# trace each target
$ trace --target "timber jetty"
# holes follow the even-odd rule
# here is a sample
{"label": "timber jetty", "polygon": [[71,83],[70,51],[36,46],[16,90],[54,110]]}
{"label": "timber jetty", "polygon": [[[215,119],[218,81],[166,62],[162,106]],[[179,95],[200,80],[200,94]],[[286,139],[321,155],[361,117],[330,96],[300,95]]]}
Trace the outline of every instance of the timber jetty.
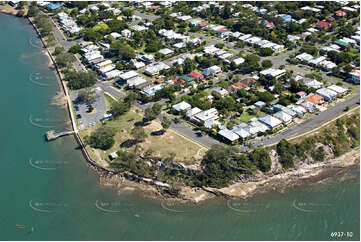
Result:
{"label": "timber jetty", "polygon": [[74,131],[69,131],[59,132],[57,133],[53,130],[51,130],[46,132],[46,139],[47,141],[51,141],[63,136],[69,135],[74,133]]}

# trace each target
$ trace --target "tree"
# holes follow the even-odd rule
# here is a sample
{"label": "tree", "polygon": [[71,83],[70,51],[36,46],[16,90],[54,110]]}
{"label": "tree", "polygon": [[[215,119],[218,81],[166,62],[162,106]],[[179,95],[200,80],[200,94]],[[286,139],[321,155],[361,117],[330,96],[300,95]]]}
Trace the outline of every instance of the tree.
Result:
{"label": "tree", "polygon": [[86,72],[76,71],[70,71],[72,72],[66,73],[65,78],[68,82],[69,88],[74,89],[79,89],[92,86],[97,82],[97,76],[95,72],[91,71]]}
{"label": "tree", "polygon": [[144,128],[140,126],[135,126],[131,131],[131,135],[136,141],[140,142],[144,141],[147,137],[147,133],[146,135]]}
{"label": "tree", "polygon": [[89,88],[84,89],[86,90],[80,90],[78,94],[77,100],[80,102],[88,103],[90,104],[94,102],[95,102],[96,98],[95,92],[94,91],[89,89]]}
{"label": "tree", "polygon": [[270,56],[275,52],[270,48],[260,48],[259,52],[261,56]]}
{"label": "tree", "polygon": [[156,103],[152,106],[152,110],[155,116],[157,116],[161,113],[162,105],[157,103]]}
{"label": "tree", "polygon": [[263,60],[261,64],[262,64],[262,68],[263,67],[267,69],[267,68],[271,68],[273,65],[272,61],[268,60]]}
{"label": "tree", "polygon": [[164,116],[161,122],[161,124],[163,128],[163,130],[167,130],[171,125],[171,121],[166,117]]}
{"label": "tree", "polygon": [[58,47],[60,46],[56,47],[53,54],[56,55],[61,54],[59,53],[64,53],[65,51],[66,50],[62,47]]}
{"label": "tree", "polygon": [[94,148],[98,148],[104,150],[106,150],[110,148],[114,145],[115,141],[114,138],[115,134],[115,130],[112,128],[103,126],[98,128],[93,132],[92,132],[90,137],[86,140],[89,145]]}
{"label": "tree", "polygon": [[33,6],[28,10],[27,15],[29,17],[34,17],[38,15],[39,11],[40,10],[36,7]]}
{"label": "tree", "polygon": [[130,104],[127,102],[123,102],[122,100],[118,100],[117,102],[112,103],[110,111],[113,117],[116,118],[129,111],[130,109]]}
{"label": "tree", "polygon": [[122,11],[123,15],[127,17],[127,20],[131,19],[129,18],[133,16],[134,12],[134,10],[127,8],[129,9],[123,9]]}
{"label": "tree", "polygon": [[73,54],[69,53],[61,53],[55,57],[56,64],[61,68],[65,67],[69,67],[75,60],[75,58]]}
{"label": "tree", "polygon": [[151,108],[146,108],[144,112],[144,117],[145,121],[149,122],[150,121],[155,119],[156,117],[156,116],[152,110]]}
{"label": "tree", "polygon": [[68,51],[71,53],[75,54],[80,52],[81,48],[82,47],[78,44],[73,45],[71,48],[70,47]]}
{"label": "tree", "polygon": [[268,172],[271,168],[271,164],[272,164],[271,160],[267,151],[263,149],[256,149],[249,154],[249,158],[253,164],[255,164],[260,170],[264,172]]}

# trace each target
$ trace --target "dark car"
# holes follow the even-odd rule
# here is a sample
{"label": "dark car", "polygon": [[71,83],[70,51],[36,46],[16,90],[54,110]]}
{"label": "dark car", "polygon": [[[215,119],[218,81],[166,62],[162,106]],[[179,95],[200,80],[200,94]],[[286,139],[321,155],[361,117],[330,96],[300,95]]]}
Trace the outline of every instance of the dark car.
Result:
{"label": "dark car", "polygon": [[81,119],[82,116],[79,114],[76,115],[77,119]]}
{"label": "dark car", "polygon": [[76,105],[74,107],[76,111],[79,111],[79,107],[80,106]]}

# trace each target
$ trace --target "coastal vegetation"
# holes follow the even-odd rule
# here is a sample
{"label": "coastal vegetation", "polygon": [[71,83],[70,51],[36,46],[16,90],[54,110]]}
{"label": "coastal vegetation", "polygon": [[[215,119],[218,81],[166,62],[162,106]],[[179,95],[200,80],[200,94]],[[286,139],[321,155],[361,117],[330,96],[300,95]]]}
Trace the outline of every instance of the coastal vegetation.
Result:
{"label": "coastal vegetation", "polygon": [[[142,177],[154,179],[171,184],[175,182],[179,184],[194,187],[209,187],[220,188],[228,186],[241,179],[250,178],[261,172],[271,176],[274,172],[272,162],[279,162],[283,170],[298,168],[298,164],[307,163],[321,162],[327,159],[339,156],[354,148],[359,146],[360,118],[359,113],[340,118],[310,136],[292,141],[281,140],[275,147],[257,148],[247,153],[243,153],[236,147],[221,145],[216,145],[207,150],[199,163],[195,163],[200,168],[190,169],[181,164],[185,162],[177,153],[171,152],[161,154],[154,144],[148,143],[154,135],[148,131],[147,126],[137,126],[126,124],[125,118],[131,113],[132,117],[137,116],[137,120],[142,122],[142,118],[134,110],[119,116],[117,121],[111,121],[117,123],[121,120],[119,127],[126,125],[127,131],[121,135],[123,142],[118,146],[119,136],[114,136],[116,145],[112,145],[112,151],[116,150],[119,157],[109,162],[109,168],[121,171],[127,171]],[[167,119],[163,118],[159,128],[168,129]],[[96,132],[92,136],[105,135],[102,128],[100,133]],[[271,155],[271,150],[275,150],[275,154]],[[168,148],[166,142],[161,143]],[[155,142],[163,140],[158,138]],[[124,139],[125,134],[129,139]],[[108,144],[114,144],[110,140]],[[93,142],[97,139],[93,137]]]}

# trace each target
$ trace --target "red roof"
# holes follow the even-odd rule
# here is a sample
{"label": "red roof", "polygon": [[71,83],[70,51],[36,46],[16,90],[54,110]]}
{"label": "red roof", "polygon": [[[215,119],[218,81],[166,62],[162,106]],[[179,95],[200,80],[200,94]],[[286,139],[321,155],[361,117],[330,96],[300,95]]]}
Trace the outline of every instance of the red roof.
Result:
{"label": "red roof", "polygon": [[156,83],[160,83],[163,82],[164,78],[159,78],[155,80]]}
{"label": "red roof", "polygon": [[360,76],[360,70],[356,70],[358,69],[352,71],[348,74],[355,76],[359,78]]}
{"label": "red roof", "polygon": [[196,79],[199,79],[204,77],[203,74],[202,74],[198,72],[190,72],[188,75]]}
{"label": "red roof", "polygon": [[206,22],[203,22],[199,23],[200,28],[201,27],[204,27],[208,25],[208,23]]}
{"label": "red roof", "polygon": [[158,9],[161,7],[156,5],[154,6],[150,6],[149,9],[153,10]]}
{"label": "red roof", "polygon": [[347,13],[341,10],[339,10],[335,12],[336,16],[343,17],[347,15]]}
{"label": "red roof", "polygon": [[321,102],[323,99],[323,97],[319,96],[321,95],[315,94],[311,96],[306,98],[305,100],[313,104],[317,104]]}
{"label": "red roof", "polygon": [[274,27],[274,23],[272,22],[270,22],[266,24],[266,27],[269,28]]}
{"label": "red roof", "polygon": [[185,84],[185,80],[176,78],[172,80],[175,84],[181,85]]}
{"label": "red roof", "polygon": [[328,28],[331,24],[329,22],[323,21],[318,21],[316,24],[316,25],[321,27],[324,28]]}
{"label": "red roof", "polygon": [[298,92],[297,91],[297,95],[301,97],[305,96],[306,94],[306,92],[302,91]]}
{"label": "red roof", "polygon": [[219,33],[223,33],[227,31],[227,29],[222,29],[218,30]]}

